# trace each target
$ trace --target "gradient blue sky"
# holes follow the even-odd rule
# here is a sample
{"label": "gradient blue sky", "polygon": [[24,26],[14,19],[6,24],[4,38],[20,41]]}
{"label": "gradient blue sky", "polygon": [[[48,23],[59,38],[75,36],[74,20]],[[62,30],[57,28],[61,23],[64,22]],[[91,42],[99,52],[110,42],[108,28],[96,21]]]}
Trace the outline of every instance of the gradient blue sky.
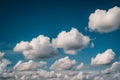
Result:
{"label": "gradient blue sky", "polygon": [[89,15],[95,11],[97,9],[106,9],[106,10],[115,6],[116,6],[120,7],[120,1],[118,0],[70,0],[0,0],[0,47],[0,51],[2,51],[6,52],[5,57],[6,58],[10,60],[15,64],[18,60],[22,59],[23,61],[24,57],[23,58],[22,54],[14,54],[13,51],[12,51],[16,44],[22,40],[27,41],[25,40],[30,41],[32,38],[37,37],[37,36],[43,34],[41,35],[49,36],[51,39],[56,37],[62,30],[68,31],[73,27],[77,28],[78,30],[84,34],[89,36],[93,39],[96,38],[96,39],[92,41],[96,47],[92,48],[89,47],[81,51],[79,51],[77,55],[70,55],[64,54],[63,50],[60,50],[60,55],[54,58],[50,59],[44,59],[49,61],[49,65],[55,61],[57,59],[61,57],[68,56],[70,56],[71,59],[75,59],[79,62],[90,63],[90,61],[91,57],[95,57],[96,55],[97,54],[103,52],[107,49],[111,48],[116,54],[116,59],[117,61],[120,55],[120,30],[108,33],[98,33],[85,31],[85,27],[89,26],[88,25],[88,21]]}

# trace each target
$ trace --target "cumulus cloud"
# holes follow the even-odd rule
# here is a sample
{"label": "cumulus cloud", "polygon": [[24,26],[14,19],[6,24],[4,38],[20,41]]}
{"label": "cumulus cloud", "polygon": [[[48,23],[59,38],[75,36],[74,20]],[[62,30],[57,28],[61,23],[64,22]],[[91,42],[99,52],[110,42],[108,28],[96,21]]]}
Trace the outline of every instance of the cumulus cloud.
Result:
{"label": "cumulus cloud", "polygon": [[117,73],[118,72],[119,74],[120,70],[120,62],[114,62],[111,67],[101,71],[102,74],[114,73],[115,71]]}
{"label": "cumulus cloud", "polygon": [[15,70],[20,70],[18,71],[27,70],[35,70],[36,69],[45,67],[47,64],[47,62],[42,61],[38,62],[32,61],[34,60],[30,60],[27,62],[18,61],[18,62],[14,67]]}
{"label": "cumulus cloud", "polygon": [[93,79],[95,80],[106,80],[102,77],[98,76]]}
{"label": "cumulus cloud", "polygon": [[6,69],[7,65],[11,63],[11,62],[3,57],[4,55],[4,53],[0,52],[0,73],[1,73]]}
{"label": "cumulus cloud", "polygon": [[85,63],[81,62],[82,63],[77,66],[76,67],[77,70],[81,70],[84,66],[84,64]]}
{"label": "cumulus cloud", "polygon": [[14,51],[17,52],[22,52],[25,57],[29,59],[40,58],[45,58],[54,56],[58,53],[57,52],[56,48],[55,48],[51,45],[50,40],[49,38],[42,35],[38,36],[37,38],[33,38],[30,42],[26,41],[21,41],[21,42],[16,44],[15,48],[14,46]]}
{"label": "cumulus cloud", "polygon": [[3,52],[0,52],[0,59],[3,58],[4,54]]}
{"label": "cumulus cloud", "polygon": [[76,64],[76,60],[71,60],[68,56],[63,58],[62,58],[56,61],[51,65],[50,69],[55,70],[69,70]]}
{"label": "cumulus cloud", "polygon": [[100,54],[100,53],[94,58],[91,59],[91,65],[100,65],[112,63],[110,62],[114,59],[115,55],[115,54],[112,49],[107,49],[106,51]]}
{"label": "cumulus cloud", "polygon": [[107,11],[106,10],[102,10],[98,9],[93,13],[89,16],[89,29],[93,31],[101,32],[108,33],[106,32],[111,32],[120,28],[120,8],[116,6],[112,8]]}
{"label": "cumulus cloud", "polygon": [[52,41],[53,45],[57,47],[58,48],[63,48],[65,52],[66,53],[71,54],[75,54],[77,50],[80,50],[84,48],[89,44],[90,38],[87,36],[85,36],[81,33],[75,28],[72,28],[69,32],[63,31],[62,32],[58,34],[57,38],[53,39]]}
{"label": "cumulus cloud", "polygon": [[45,78],[56,78],[57,76],[55,71],[50,71],[42,70],[42,69],[36,72],[41,76]]}
{"label": "cumulus cloud", "polygon": [[114,62],[111,67],[110,70],[113,71],[119,71],[120,73],[120,62]]}
{"label": "cumulus cloud", "polygon": [[[93,76],[92,75],[91,73],[88,73],[80,71],[81,72],[77,71],[68,70],[66,71],[67,70],[59,71],[51,71],[40,69],[41,70],[33,71],[34,72],[26,71],[28,72],[24,71],[20,71],[22,72],[18,74],[18,71],[16,74],[16,79],[19,80],[19,79],[22,80],[94,80],[89,76]],[[28,74],[25,74],[26,73]],[[30,73],[32,74],[29,74]]]}
{"label": "cumulus cloud", "polygon": [[[112,66],[106,69],[101,71],[101,74],[99,74],[100,76],[101,77],[105,80],[119,80],[120,78],[120,62],[115,62],[111,65]],[[97,79],[96,78],[96,80],[97,80]]]}
{"label": "cumulus cloud", "polygon": [[79,72],[78,74],[74,76],[72,80],[85,80],[85,75],[84,77],[83,72]]}

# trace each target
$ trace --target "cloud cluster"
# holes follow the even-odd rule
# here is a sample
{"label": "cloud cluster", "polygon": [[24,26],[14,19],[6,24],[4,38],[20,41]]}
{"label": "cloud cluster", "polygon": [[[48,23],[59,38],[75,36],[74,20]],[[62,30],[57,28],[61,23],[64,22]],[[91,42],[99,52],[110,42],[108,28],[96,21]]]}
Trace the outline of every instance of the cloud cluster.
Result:
{"label": "cloud cluster", "polygon": [[46,67],[47,63],[47,62],[42,61],[38,62],[32,61],[34,60],[30,60],[27,62],[18,61],[18,62],[14,67],[15,70],[20,70],[18,71],[27,70],[34,70],[40,68]]}
{"label": "cloud cluster", "polygon": [[63,31],[60,33],[58,34],[60,35],[56,36],[58,37],[52,40],[53,45],[57,47],[58,48],[63,48],[65,52],[66,53],[70,54],[74,54],[77,53],[75,52],[84,48],[89,44],[90,38],[87,36],[85,36],[81,33],[75,28],[72,28],[69,32]]}
{"label": "cloud cluster", "polygon": [[71,60],[68,56],[63,58],[62,58],[56,61],[51,65],[50,69],[55,70],[69,70],[77,63],[76,60]]}
{"label": "cloud cluster", "polygon": [[33,38],[30,42],[26,41],[21,41],[19,44],[18,42],[14,48],[14,51],[17,52],[22,52],[25,57],[29,59],[39,58],[43,58],[52,57],[56,55],[57,55],[57,50],[51,45],[50,40],[49,38],[42,35],[38,36],[37,38]]}
{"label": "cloud cluster", "polygon": [[[120,79],[119,75],[120,77],[120,62],[114,62],[111,66],[111,67],[101,71],[100,69],[100,73],[98,70],[94,71],[89,69],[87,70],[88,69],[79,70],[75,69],[77,70],[68,69],[70,70],[51,70],[45,69],[45,70],[40,68],[38,69],[34,69],[33,65],[37,65],[36,62],[33,63],[36,63],[32,65],[31,67],[33,67],[32,68],[24,70],[15,70],[15,69],[2,72],[2,74],[0,74],[0,79],[3,80],[118,80]],[[27,67],[27,63],[29,66],[29,62],[31,62],[30,63],[34,61],[29,61],[28,62],[24,62],[24,63],[19,62],[15,65],[24,64],[22,67],[24,67],[25,64]],[[59,67],[59,65],[61,66],[62,63],[57,66]],[[83,63],[79,64],[83,66]],[[73,61],[74,63],[74,60]]]}
{"label": "cloud cluster", "polygon": [[100,52],[97,56],[96,54],[96,57],[91,59],[91,65],[100,65],[112,63],[110,62],[114,59],[115,55],[115,54],[112,49],[107,49],[106,51],[100,54]]}
{"label": "cloud cluster", "polygon": [[[88,80],[92,78],[90,76],[94,75],[92,74],[94,73],[89,73],[88,71],[88,73],[80,71],[81,72],[73,71],[69,70],[71,71],[49,71],[41,69],[40,70],[34,71],[25,71],[17,72],[19,71],[13,72],[16,74],[12,75],[11,76],[11,78],[14,80]],[[12,74],[14,73],[10,73]],[[8,75],[10,75],[9,73]],[[10,79],[9,77],[8,79]]]}
{"label": "cloud cluster", "polygon": [[111,32],[120,28],[120,8],[116,6],[112,8],[107,11],[106,10],[102,10],[98,9],[93,13],[89,16],[89,25],[88,25],[90,30],[98,32],[105,32],[103,33]]}

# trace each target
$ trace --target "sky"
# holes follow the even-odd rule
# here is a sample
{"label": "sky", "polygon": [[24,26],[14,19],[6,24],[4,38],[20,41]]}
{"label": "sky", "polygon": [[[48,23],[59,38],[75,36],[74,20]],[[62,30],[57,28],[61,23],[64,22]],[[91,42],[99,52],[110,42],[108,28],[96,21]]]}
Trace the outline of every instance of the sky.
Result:
{"label": "sky", "polygon": [[[61,77],[59,78],[52,74],[56,74],[59,72],[59,74],[63,73],[70,77],[72,77],[67,73],[72,72],[74,75],[72,80],[92,80],[90,79],[97,80],[110,80],[109,77],[113,80],[119,80],[120,77],[111,76],[114,74],[112,71],[114,67],[112,66],[120,65],[120,47],[119,42],[120,44],[120,38],[119,36],[120,32],[119,28],[120,28],[120,0],[88,0],[90,1],[84,0],[28,0],[0,0],[0,37],[1,35],[0,42],[0,61],[1,59],[0,68],[0,76],[4,77],[1,72],[7,73],[3,70],[9,69],[16,73],[17,79],[13,73],[10,73],[14,76],[15,80],[19,80],[19,78],[22,80],[27,80],[26,75],[23,79],[19,71],[30,71],[32,70],[31,74],[36,73],[36,69],[41,69],[47,71],[39,71],[39,76],[36,76],[41,80],[54,80],[53,78],[57,80],[70,80],[66,77]],[[53,76],[51,79],[50,75],[46,77],[41,75],[49,73]],[[89,71],[92,72],[87,78],[84,72],[89,73]],[[120,69],[115,67],[119,72],[115,74],[119,76]],[[109,75],[103,76],[105,73],[105,71],[110,73]],[[85,65],[81,67],[77,65],[78,64]],[[30,68],[31,64],[35,65]],[[103,73],[99,73],[97,72],[102,71]],[[77,71],[78,67],[81,69]],[[28,64],[27,68],[25,64]],[[94,74],[96,72],[97,76]],[[50,71],[54,71],[53,73]]]}

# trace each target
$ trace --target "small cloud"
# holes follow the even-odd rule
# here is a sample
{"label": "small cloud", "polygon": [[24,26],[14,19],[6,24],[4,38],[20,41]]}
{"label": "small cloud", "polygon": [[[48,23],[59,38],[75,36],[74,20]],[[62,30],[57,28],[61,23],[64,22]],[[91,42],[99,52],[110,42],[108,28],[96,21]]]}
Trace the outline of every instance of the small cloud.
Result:
{"label": "small cloud", "polygon": [[88,31],[88,27],[86,27],[84,29],[86,33]]}
{"label": "small cloud", "polygon": [[32,61],[34,60],[30,60],[27,62],[18,61],[18,63],[14,66],[14,70],[20,70],[18,71],[27,70],[35,70],[36,69],[45,67],[47,64],[48,63],[43,61],[37,62]]}
{"label": "small cloud", "polygon": [[77,70],[81,70],[84,66],[84,64],[85,63],[81,62],[82,63],[77,66],[76,67]]}
{"label": "small cloud", "polygon": [[115,72],[119,71],[120,73],[120,62],[114,62],[111,67],[110,70],[113,71],[117,71]]}
{"label": "small cloud", "polygon": [[24,56],[28,59],[43,58],[53,57],[53,56],[57,55],[58,52],[57,52],[56,48],[55,48],[51,45],[49,37],[46,37],[42,35],[38,36],[37,38],[33,38],[30,42],[26,41],[21,41],[21,42],[16,44],[15,48],[14,46],[14,51],[17,52],[22,52]]}
{"label": "small cloud", "polygon": [[96,54],[96,57],[91,59],[91,65],[100,65],[107,64],[111,63],[115,56],[115,54],[112,49],[107,49],[106,51],[100,54],[100,52],[97,56]]}
{"label": "small cloud", "polygon": [[48,71],[40,69],[41,70],[37,71],[38,74],[43,77],[47,79],[48,78],[57,78],[56,72],[54,71]]}
{"label": "small cloud", "polygon": [[94,48],[94,43],[92,42],[90,47],[93,48]]}
{"label": "small cloud", "polygon": [[74,76],[72,80],[85,80],[85,75],[84,77],[83,72],[79,72],[78,74]]}
{"label": "small cloud", "polygon": [[[101,71],[102,76],[104,76],[104,79],[107,80],[119,80],[120,78],[120,62],[114,62],[111,66],[111,67]],[[109,76],[109,77],[108,78],[108,76]],[[96,78],[96,80],[97,80],[97,79]]]}
{"label": "small cloud", "polygon": [[97,76],[93,79],[96,80],[106,80],[104,78],[100,76]]}
{"label": "small cloud", "polygon": [[85,36],[81,33],[75,28],[72,28],[69,32],[63,31],[60,33],[58,34],[60,35],[56,36],[58,37],[52,40],[53,45],[57,48],[63,48],[65,52],[65,53],[70,54],[76,54],[76,51],[80,50],[84,48],[89,44],[90,40],[91,39],[87,36]]}
{"label": "small cloud", "polygon": [[3,59],[4,53],[2,52],[0,52],[0,73],[1,73],[6,69],[7,65],[11,63],[10,61],[4,58]]}
{"label": "small cloud", "polygon": [[102,10],[98,9],[93,13],[89,16],[89,27],[90,31],[94,31],[104,33],[111,32],[116,30],[120,28],[120,8],[116,6],[112,8],[107,11],[106,10]]}
{"label": "small cloud", "polygon": [[68,70],[72,69],[73,66],[77,63],[76,60],[71,60],[68,56],[63,58],[62,58],[56,61],[51,65],[50,69],[55,70]]}
{"label": "small cloud", "polygon": [[3,58],[4,54],[3,52],[0,52],[0,58]]}

